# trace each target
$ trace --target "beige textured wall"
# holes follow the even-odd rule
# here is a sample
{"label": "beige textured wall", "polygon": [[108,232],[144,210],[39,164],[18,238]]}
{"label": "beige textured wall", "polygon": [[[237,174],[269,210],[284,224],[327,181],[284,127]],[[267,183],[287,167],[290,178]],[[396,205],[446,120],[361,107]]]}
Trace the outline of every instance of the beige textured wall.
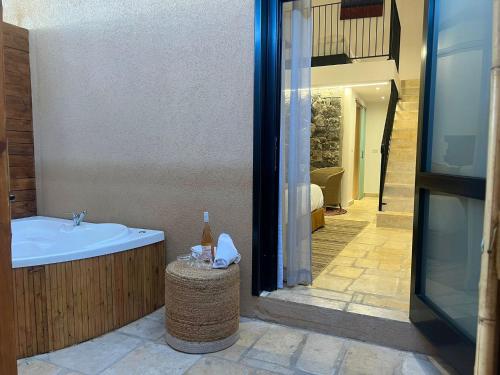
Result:
{"label": "beige textured wall", "polygon": [[401,32],[400,67],[400,76],[401,80],[414,79],[420,78],[421,61],[423,30],[423,19],[425,4],[425,0],[397,0],[397,4],[399,13],[402,31]]}
{"label": "beige textured wall", "polygon": [[209,210],[215,235],[225,231],[231,234],[242,255],[242,309],[247,314],[252,311],[251,282],[252,157],[253,127],[253,33],[254,5],[252,0],[187,1],[119,0],[72,2],[57,0],[5,0],[4,5],[5,20],[30,29],[35,143],[39,214],[60,217],[75,209],[89,209],[88,221],[124,223],[129,226],[162,229],[166,232],[169,262],[186,251],[201,237],[202,211]]}

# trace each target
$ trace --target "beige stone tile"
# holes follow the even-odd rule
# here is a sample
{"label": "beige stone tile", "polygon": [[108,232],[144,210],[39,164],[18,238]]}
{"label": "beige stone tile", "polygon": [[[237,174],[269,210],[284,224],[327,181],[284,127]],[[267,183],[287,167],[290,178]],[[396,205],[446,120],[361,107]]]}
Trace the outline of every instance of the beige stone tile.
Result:
{"label": "beige stone tile", "polygon": [[246,358],[249,358],[272,363],[287,367],[290,366],[292,357],[304,338],[304,334],[300,331],[279,326],[275,326],[270,329],[260,338],[246,355]]}
{"label": "beige stone tile", "polygon": [[252,345],[271,327],[271,325],[257,320],[246,321],[240,322],[239,332],[240,338],[234,345],[224,350],[210,354],[213,356],[232,361],[238,361],[241,357],[248,349]]}
{"label": "beige stone tile", "polygon": [[368,269],[363,273],[366,275],[371,275],[387,277],[394,277],[399,279],[403,277],[404,273],[403,271],[393,271],[378,269],[379,268],[375,269]]}
{"label": "beige stone tile", "polygon": [[403,271],[407,271],[410,275],[411,269],[411,265],[408,265],[404,263],[401,264],[401,270]]}
{"label": "beige stone tile", "polygon": [[[324,298],[293,292],[293,288],[292,290],[280,290],[272,292],[269,297],[292,302],[303,304],[316,306],[328,308],[338,310],[342,310],[346,307],[346,302],[330,299]],[[316,279],[320,279],[323,277],[321,276]]]}
{"label": "beige stone tile", "polygon": [[370,244],[356,242],[356,240],[353,240],[347,245],[341,253],[340,255],[344,255],[342,253],[347,250],[354,250],[361,251],[365,252],[372,251],[378,246]]}
{"label": "beige stone tile", "polygon": [[383,318],[407,322],[409,321],[408,312],[388,309],[360,304],[350,303],[347,308],[348,313],[349,312]]}
{"label": "beige stone tile", "polygon": [[352,299],[352,293],[341,292],[337,292],[332,290],[321,289],[312,287],[303,287],[299,286],[293,288],[293,292],[309,295],[315,297],[330,299],[346,302],[350,302]]}
{"label": "beige stone tile", "polygon": [[115,331],[98,338],[48,354],[47,357],[50,362],[59,366],[87,374],[91,374],[98,373],[103,370],[128,353],[135,349],[143,343],[141,339],[128,336]]}
{"label": "beige stone tile", "polygon": [[359,258],[364,258],[367,253],[367,251],[357,249],[353,248],[346,248],[339,254],[344,257]]}
{"label": "beige stone tile", "polygon": [[401,269],[401,267],[400,263],[391,262],[385,261],[380,261],[380,263],[378,269],[382,270],[383,271],[400,271]]}
{"label": "beige stone tile", "polygon": [[329,275],[322,275],[313,281],[313,287],[325,289],[342,292],[346,291],[346,290],[353,281],[352,279],[340,277]]}
{"label": "beige stone tile", "polygon": [[164,322],[160,319],[151,319],[147,318],[145,319],[140,319],[123,327],[118,330],[118,332],[125,333],[129,335],[137,336],[144,339],[151,340],[156,340],[166,333]]}
{"label": "beige stone tile", "polygon": [[373,295],[365,295],[365,296],[362,302],[364,304],[377,307],[392,309],[402,311],[409,311],[409,298],[395,298]]}
{"label": "beige stone tile", "polygon": [[150,319],[151,319],[164,323],[165,319],[165,307],[163,307],[146,316],[145,318]]}
{"label": "beige stone tile", "polygon": [[411,284],[410,280],[400,280],[399,282],[398,289],[397,293],[401,295],[408,295],[409,297],[410,292]]}
{"label": "beige stone tile", "polygon": [[357,303],[363,303],[363,302],[365,295],[361,293],[355,293],[353,297],[353,298],[352,302]]}
{"label": "beige stone tile", "polygon": [[402,374],[409,375],[441,375],[441,371],[436,368],[433,363],[428,360],[428,358],[422,355],[411,353],[407,353],[404,358],[401,370]]}
{"label": "beige stone tile", "polygon": [[387,248],[387,247],[384,246],[386,245],[378,247],[378,248],[374,251],[382,255],[385,255],[397,259],[401,262],[402,260],[411,256],[411,254],[410,250],[402,249]]}
{"label": "beige stone tile", "polygon": [[61,368],[49,363],[35,359],[28,358],[28,359],[19,360],[17,364],[18,374],[21,375],[56,375],[62,370]]}
{"label": "beige stone tile", "polygon": [[149,342],[144,345],[131,352],[101,374],[106,375],[141,375],[145,374],[152,375],[173,374],[171,375],[183,374],[197,361],[199,360],[201,356],[182,353],[174,350],[166,345]]}
{"label": "beige stone tile", "polygon": [[364,270],[359,268],[344,266],[336,266],[329,274],[331,275],[354,279],[359,277],[363,272]]}
{"label": "beige stone tile", "polygon": [[258,320],[252,320],[248,321],[242,322],[240,324],[239,331],[240,337],[237,343],[242,346],[248,347],[254,344],[258,338],[260,338],[272,325],[268,323]]}
{"label": "beige stone tile", "polygon": [[391,261],[396,262],[400,262],[402,261],[402,257],[398,255],[390,254],[383,251],[377,250],[378,251],[373,251],[369,252],[366,256],[367,259],[371,259],[375,260],[391,262]]}
{"label": "beige stone tile", "polygon": [[311,374],[322,375],[331,375],[336,367],[337,359],[341,353],[344,345],[346,341],[336,337],[313,333],[310,333],[307,338],[306,342],[296,365],[298,369]]}
{"label": "beige stone tile", "polygon": [[358,258],[354,264],[355,268],[356,267],[364,268],[373,269],[378,267],[379,261],[374,259],[360,258],[359,259]]}
{"label": "beige stone tile", "polygon": [[351,266],[355,262],[357,258],[353,257],[340,256],[339,254],[331,263],[331,264],[336,266],[338,265],[347,266]]}
{"label": "beige stone tile", "polygon": [[387,229],[391,232],[387,234],[391,241],[404,242],[409,243],[411,247],[413,236],[413,231],[408,229]]}
{"label": "beige stone tile", "polygon": [[398,283],[398,278],[392,277],[388,277],[372,275],[367,275],[365,274],[356,279],[348,289],[354,291],[364,293],[379,294],[389,296],[393,296],[397,293]]}
{"label": "beige stone tile", "polygon": [[226,361],[222,359],[217,358],[205,357],[200,360],[185,372],[186,375],[211,375],[215,374],[220,375],[248,375],[253,374],[253,370],[247,366],[237,363]]}
{"label": "beige stone tile", "polygon": [[363,233],[362,233],[356,237],[353,241],[353,243],[358,244],[365,244],[378,246],[382,245],[387,241],[386,237],[377,235],[369,236],[363,235]]}
{"label": "beige stone tile", "polygon": [[385,242],[383,246],[383,247],[388,249],[397,250],[404,254],[411,252],[411,242],[409,241],[401,241],[395,240],[391,238],[391,239]]}
{"label": "beige stone tile", "polygon": [[401,364],[403,355],[398,351],[367,344],[356,342],[352,342],[348,348],[340,369],[339,374],[346,375],[356,374],[357,375],[369,374],[386,375],[392,375]]}
{"label": "beige stone tile", "polygon": [[243,358],[240,363],[245,365],[256,369],[254,374],[260,374],[264,375],[271,374],[294,375],[295,371],[287,367],[272,363],[254,359],[250,358]]}
{"label": "beige stone tile", "polygon": [[383,247],[378,247],[372,251],[371,250],[371,254],[377,254],[386,257],[388,261],[391,261],[400,263],[403,261],[404,257],[411,255],[409,254],[402,254],[400,250],[396,249],[390,249]]}

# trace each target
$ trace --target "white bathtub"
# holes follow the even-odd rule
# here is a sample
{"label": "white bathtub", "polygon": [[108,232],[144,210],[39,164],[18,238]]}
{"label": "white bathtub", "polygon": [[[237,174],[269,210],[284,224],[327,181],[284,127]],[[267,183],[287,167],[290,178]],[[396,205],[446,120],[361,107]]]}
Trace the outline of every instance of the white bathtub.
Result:
{"label": "white bathtub", "polygon": [[12,266],[16,268],[63,262],[100,256],[146,246],[164,240],[164,231],[129,228],[123,225],[110,223],[96,224],[84,222],[79,226],[74,226],[72,221],[61,219],[39,216],[22,219],[12,220]]}

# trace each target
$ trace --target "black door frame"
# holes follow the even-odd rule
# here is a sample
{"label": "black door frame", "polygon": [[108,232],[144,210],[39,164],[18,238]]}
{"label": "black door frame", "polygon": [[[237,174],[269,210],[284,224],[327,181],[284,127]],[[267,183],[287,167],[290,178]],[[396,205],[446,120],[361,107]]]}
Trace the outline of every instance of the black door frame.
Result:
{"label": "black door frame", "polygon": [[278,151],[281,90],[281,60],[279,55],[281,48],[281,6],[282,0],[255,0],[255,47],[254,126],[253,190],[253,223],[252,244],[253,248],[252,271],[252,295],[259,295],[263,291],[271,291],[277,289],[277,239],[279,174],[278,176],[279,156]]}
{"label": "black door frame", "polygon": [[279,161],[280,121],[281,93],[281,54],[282,18],[282,4],[294,0],[255,0],[255,56],[254,85],[254,146],[253,169],[253,222],[252,237],[253,241],[252,270],[252,294],[257,296],[263,291],[277,290],[278,264],[277,253],[278,233]]}
{"label": "black door frame", "polygon": [[485,200],[485,190],[486,182],[484,178],[476,178],[432,173],[425,171],[427,152],[430,129],[432,110],[430,99],[430,95],[426,95],[426,88],[430,88],[432,77],[432,51],[436,42],[433,27],[436,15],[436,5],[440,0],[425,0],[423,44],[427,49],[427,53],[423,55],[421,71],[420,103],[418,133],[415,200],[411,284],[410,309],[410,319],[434,344],[442,357],[453,365],[462,373],[471,373],[474,365],[475,343],[473,342],[449,322],[448,318],[441,314],[426,297],[421,287],[422,267],[423,258],[422,249],[422,238],[425,218],[418,213],[424,213],[425,207],[424,194],[429,191],[443,193],[482,200]]}

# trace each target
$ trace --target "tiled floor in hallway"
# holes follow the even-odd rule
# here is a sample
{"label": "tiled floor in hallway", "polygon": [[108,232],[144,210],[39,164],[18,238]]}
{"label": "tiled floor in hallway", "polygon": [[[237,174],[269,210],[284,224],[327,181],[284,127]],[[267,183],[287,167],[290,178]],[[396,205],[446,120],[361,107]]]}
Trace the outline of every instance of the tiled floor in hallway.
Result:
{"label": "tiled floor in hallway", "polygon": [[404,321],[408,321],[409,300],[411,269],[411,253],[412,231],[403,229],[380,228],[376,226],[376,217],[378,202],[378,198],[368,197],[349,206],[345,215],[334,216],[335,220],[355,220],[368,221],[369,225],[344,248],[340,253],[314,281],[312,287],[303,287],[287,288],[271,293],[271,297],[368,315]]}
{"label": "tiled floor in hallway", "polygon": [[242,318],[240,326],[240,339],[235,345],[221,352],[205,355],[190,355],[174,351],[164,341],[164,308],[121,329],[98,338],[75,346],[51,353],[18,361],[19,375],[76,375],[80,374],[127,375],[185,374],[232,375],[246,374],[251,375],[282,374],[304,375],[309,374],[327,375],[334,374],[391,374],[447,374],[441,363],[432,358],[417,354],[395,350],[351,340],[286,327],[261,321]]}

